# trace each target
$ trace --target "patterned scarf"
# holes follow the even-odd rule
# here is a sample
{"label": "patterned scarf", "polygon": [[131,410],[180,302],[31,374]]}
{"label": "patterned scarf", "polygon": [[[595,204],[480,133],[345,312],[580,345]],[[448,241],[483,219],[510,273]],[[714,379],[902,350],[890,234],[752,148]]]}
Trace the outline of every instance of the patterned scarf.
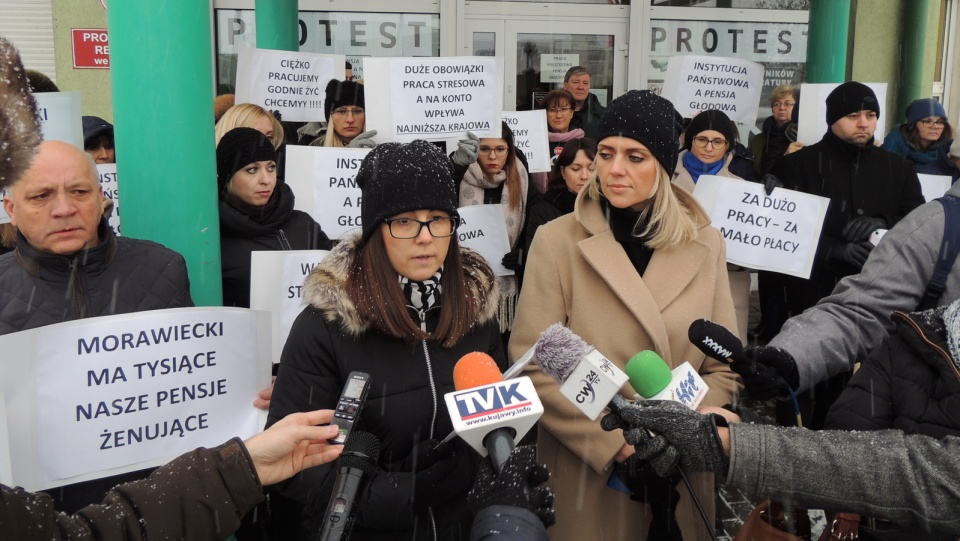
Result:
{"label": "patterned scarf", "polygon": [[949,352],[954,364],[960,368],[960,299],[952,303],[946,307],[942,315]]}
{"label": "patterned scarf", "polygon": [[[484,190],[494,188],[503,184],[506,179],[506,171],[502,170],[495,175],[492,181],[485,177],[478,162],[474,162],[468,168],[461,183],[459,202],[460,207],[484,204]],[[511,200],[508,189],[503,188],[500,203],[504,212],[510,246],[514,247],[523,229],[529,183],[526,169],[515,162],[514,166],[521,177],[521,198],[515,210],[511,208]],[[500,290],[499,309],[499,319],[501,332],[506,332],[512,329],[518,295],[518,281],[515,275],[497,276],[496,280]]]}
{"label": "patterned scarf", "polygon": [[[420,281],[414,281],[402,275],[399,276],[399,282],[402,286],[404,295],[408,302],[410,307],[423,314],[439,304],[441,290],[440,281],[442,275],[443,267],[441,266],[436,273],[426,280]],[[421,329],[425,330],[424,318],[421,318]]]}

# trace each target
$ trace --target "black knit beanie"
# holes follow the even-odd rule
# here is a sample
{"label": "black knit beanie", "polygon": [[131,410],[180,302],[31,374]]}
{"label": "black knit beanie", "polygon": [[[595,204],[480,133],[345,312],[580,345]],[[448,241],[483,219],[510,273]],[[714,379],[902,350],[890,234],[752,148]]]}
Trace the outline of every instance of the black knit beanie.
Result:
{"label": "black knit beanie", "polygon": [[260,161],[277,161],[277,154],[270,139],[256,129],[245,127],[239,127],[231,130],[222,137],[216,149],[218,190],[222,191],[235,173],[249,164]]}
{"label": "black knit beanie", "polygon": [[622,136],[636,140],[648,148],[672,178],[675,169],[679,150],[679,134],[674,107],[670,101],[647,90],[632,90],[611,101],[600,119],[597,137],[598,143],[609,136]]}
{"label": "black knit beanie", "polygon": [[332,111],[342,106],[354,106],[365,108],[364,86],[352,81],[343,81],[335,79],[331,79],[328,83],[325,92],[324,110],[325,118],[329,121]]}
{"label": "black knit beanie", "polygon": [[736,136],[732,122],[726,114],[718,110],[707,110],[696,115],[691,121],[686,130],[684,138],[684,149],[690,150],[694,138],[703,131],[713,130],[722,134],[729,144],[727,148],[728,151],[732,148],[736,140]]}
{"label": "black knit beanie", "polygon": [[879,103],[873,90],[860,82],[850,81],[840,85],[831,92],[826,99],[826,119],[828,125],[832,125],[838,120],[846,115],[864,110],[874,111],[879,119],[880,113]]}
{"label": "black knit beanie", "polygon": [[451,162],[437,146],[422,140],[416,140],[409,144],[393,143],[383,143],[371,150],[364,159],[356,176],[356,181],[362,192],[361,214],[363,238],[364,243],[386,218],[405,212],[422,209],[447,211],[452,216],[458,216],[456,187],[453,179]]}

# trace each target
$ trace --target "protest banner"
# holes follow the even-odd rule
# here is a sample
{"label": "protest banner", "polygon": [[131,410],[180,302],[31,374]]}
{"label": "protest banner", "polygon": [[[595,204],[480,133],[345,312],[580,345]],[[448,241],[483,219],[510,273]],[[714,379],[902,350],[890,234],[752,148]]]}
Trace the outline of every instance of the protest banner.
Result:
{"label": "protest banner", "polygon": [[551,168],[551,158],[547,128],[546,111],[542,109],[533,111],[507,112],[502,112],[502,119],[510,128],[513,133],[515,145],[518,151],[523,152],[528,164],[528,172],[548,172]]}
{"label": "protest banner", "polygon": [[515,271],[505,268],[502,264],[502,257],[511,250],[503,210],[501,204],[486,204],[458,208],[460,224],[456,232],[459,244],[475,251],[481,255],[497,276],[514,275]]}
{"label": "protest banner", "polygon": [[39,119],[44,140],[54,140],[67,142],[83,150],[84,145],[81,110],[81,95],[79,91],[36,93],[32,95],[36,99]]}
{"label": "protest banner", "polygon": [[481,137],[499,137],[502,105],[502,61],[492,57],[400,58],[364,58],[367,130],[377,129],[378,139],[405,142],[421,139],[433,140],[460,139],[470,130]]}
{"label": "protest banner", "polygon": [[289,251],[251,251],[251,273],[250,308],[254,310],[262,310],[270,313],[272,333],[272,358],[274,363],[279,362],[281,353],[293,322],[303,309],[303,284],[306,277],[329,252],[324,250],[293,250]]}
{"label": "protest banner", "polygon": [[767,270],[809,279],[829,200],[825,198],[781,188],[775,189],[770,196],[766,195],[762,184],[711,175],[701,175],[694,191],[694,196],[708,212],[713,226],[719,229],[725,240],[728,262],[754,269]]}
{"label": "protest banner", "polygon": [[540,54],[540,83],[549,83],[562,84],[566,73],[570,68],[579,65],[579,54]]}
{"label": "protest banner", "polygon": [[920,182],[922,193],[926,202],[928,202],[943,196],[949,190],[952,185],[952,177],[945,175],[918,174],[918,178]]}
{"label": "protest banner", "polygon": [[16,404],[16,414],[8,416],[13,482],[30,490],[39,490],[161,465],[176,456],[200,446],[213,447],[232,437],[246,438],[261,430],[266,414],[251,406],[258,390],[267,386],[270,379],[268,314],[243,309],[218,307],[169,309],[79,320],[0,336],[0,347],[5,353],[0,361],[0,388],[7,400],[7,412]]}
{"label": "protest banner", "polygon": [[113,164],[98,164],[97,167],[101,187],[105,196],[109,198],[113,201],[113,210],[108,221],[108,223],[117,236],[121,235],[119,195],[117,176],[117,167],[115,163]]}
{"label": "protest banner", "polygon": [[662,96],[670,100],[681,115],[686,118],[691,118],[701,111],[713,109],[722,111],[733,121],[752,124],[756,121],[764,78],[764,67],[757,63],[741,59],[710,56],[685,55],[670,57],[662,92]]}
{"label": "protest banner", "polygon": [[287,150],[287,182],[296,195],[296,208],[311,215],[331,239],[342,238],[346,233],[361,229],[361,191],[354,181],[362,160],[371,149],[336,148],[291,146]]}
{"label": "protest banner", "polygon": [[[806,145],[814,144],[821,140],[829,127],[826,121],[826,97],[841,83],[833,83],[811,84],[803,83],[798,104],[802,113],[799,118],[797,141]],[[890,113],[883,110],[886,103],[887,83],[863,83],[874,91],[877,97],[881,112],[878,119],[874,136],[875,142],[882,143],[886,131],[885,120]]]}
{"label": "protest banner", "polygon": [[236,81],[236,103],[253,103],[271,111],[278,111],[284,121],[325,121],[323,104],[326,86],[331,79],[343,80],[345,56],[248,48],[244,47],[239,50]]}

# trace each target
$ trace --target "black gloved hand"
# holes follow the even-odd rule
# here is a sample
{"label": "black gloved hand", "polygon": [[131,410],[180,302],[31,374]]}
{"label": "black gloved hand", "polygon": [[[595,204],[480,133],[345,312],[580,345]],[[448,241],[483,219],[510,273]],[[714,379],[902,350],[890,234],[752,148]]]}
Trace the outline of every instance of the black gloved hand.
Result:
{"label": "black gloved hand", "polygon": [[536,514],[547,528],[556,522],[555,512],[552,507],[554,496],[550,488],[543,485],[550,475],[545,465],[536,463],[536,448],[527,444],[513,450],[505,463],[500,474],[495,474],[488,460],[483,460],[476,481],[467,496],[468,501],[475,514],[487,507],[494,505],[512,506],[527,509]]}
{"label": "black gloved hand", "polygon": [[518,247],[504,255],[502,259],[502,265],[506,268],[517,272],[523,266],[523,248],[518,246]]}
{"label": "black gloved hand", "polygon": [[631,500],[647,503],[659,502],[676,498],[674,488],[680,481],[680,474],[675,470],[666,476],[659,475],[650,462],[644,460],[635,453],[622,463],[614,465],[614,472],[620,480],[631,492]]}
{"label": "black gloved hand", "polygon": [[748,362],[744,363],[736,362],[731,365],[731,369],[742,377],[747,391],[752,399],[763,400],[774,398],[785,398],[789,396],[788,390],[799,388],[799,373],[795,360],[787,351],[779,348],[767,346],[760,347],[749,347],[744,349],[744,357]]}
{"label": "black gloved hand", "polygon": [[[687,471],[710,471],[725,477],[728,465],[717,430],[717,424],[713,415],[704,415],[696,412],[677,402],[653,400],[645,400],[622,407],[619,414],[610,412],[606,417],[615,416],[619,419],[620,424],[651,431],[659,437],[663,437],[678,454],[680,467]],[[611,425],[614,421],[607,421],[607,426]]]}
{"label": "black gloved hand", "polygon": [[784,184],[781,180],[772,174],[768,173],[762,177],[761,182],[764,186],[765,193],[769,196],[775,188],[783,188]]}
{"label": "black gloved hand", "polygon": [[630,458],[636,458],[645,463],[660,477],[666,477],[675,471],[679,460],[678,451],[661,435],[652,435],[648,430],[625,422],[618,414],[610,412],[601,419],[601,428],[606,431],[611,431],[622,428],[625,442],[635,447],[635,453]]}
{"label": "black gloved hand", "polygon": [[415,512],[420,513],[426,511],[427,507],[448,501],[453,498],[466,492],[472,485],[475,475],[475,471],[472,459],[469,454],[474,452],[469,446],[457,438],[452,444],[441,448],[441,454],[429,465],[418,465],[419,469],[413,474],[413,508]]}
{"label": "black gloved hand", "polygon": [[831,248],[826,259],[832,263],[842,263],[861,269],[868,258],[870,253],[874,247],[871,243],[862,241],[860,242],[850,242],[838,244]]}
{"label": "black gloved hand", "polygon": [[883,229],[887,227],[886,221],[881,218],[860,216],[848,222],[842,231],[844,239],[852,243],[857,243],[863,241],[867,241],[872,233],[878,229]]}
{"label": "black gloved hand", "polygon": [[466,139],[461,139],[458,143],[457,148],[452,154],[451,159],[455,164],[463,167],[468,166],[477,161],[479,155],[480,139],[477,135],[472,132],[468,131]]}
{"label": "black gloved hand", "polygon": [[280,111],[278,110],[273,110],[269,112],[275,117],[278,122],[283,120],[282,119],[282,115]]}

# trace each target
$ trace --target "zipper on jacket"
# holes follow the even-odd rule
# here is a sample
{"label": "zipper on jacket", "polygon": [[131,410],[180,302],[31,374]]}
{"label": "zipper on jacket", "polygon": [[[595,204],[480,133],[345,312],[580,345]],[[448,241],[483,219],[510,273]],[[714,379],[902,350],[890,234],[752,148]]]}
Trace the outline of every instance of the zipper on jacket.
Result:
{"label": "zipper on jacket", "polygon": [[292,248],[283,230],[279,229],[277,232],[278,239],[282,249],[287,251],[292,250]]}
{"label": "zipper on jacket", "polygon": [[944,358],[947,364],[952,370],[955,376],[960,380],[960,371],[947,352],[943,350],[940,346],[930,341],[917,323],[904,312],[896,311],[893,314],[903,319],[915,330],[922,340]]}
{"label": "zipper on jacket", "polygon": [[[423,339],[421,342],[425,360],[433,405],[432,415],[429,433],[429,438],[434,439],[435,424],[438,411],[437,393],[427,341]],[[434,541],[438,541],[438,536],[432,507],[428,507],[428,517],[430,521],[432,537]],[[426,310],[422,309],[416,309],[420,318],[420,324],[421,330],[426,331]]]}
{"label": "zipper on jacket", "polygon": [[69,265],[70,271],[70,276],[68,289],[75,314],[78,319],[83,319],[87,317],[87,309],[81,281],[81,273],[79,269],[79,256],[75,256],[71,261]]}

